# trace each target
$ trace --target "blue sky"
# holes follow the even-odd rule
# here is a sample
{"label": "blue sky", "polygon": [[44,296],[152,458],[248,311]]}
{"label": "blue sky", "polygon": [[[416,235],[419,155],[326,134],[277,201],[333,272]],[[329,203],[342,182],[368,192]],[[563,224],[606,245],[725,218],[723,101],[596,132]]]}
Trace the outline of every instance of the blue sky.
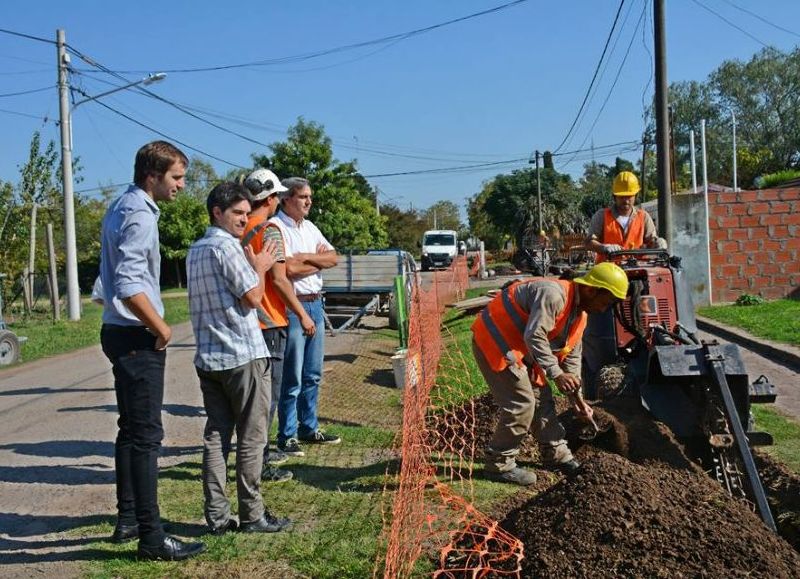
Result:
{"label": "blue sky", "polygon": [[[381,191],[380,201],[423,209],[438,200],[450,200],[461,206],[497,173],[525,167],[533,150],[558,150],[579,110],[620,4],[619,0],[528,1],[401,40],[289,63],[193,73],[172,72],[149,90],[245,138],[223,132],[162,103],[132,91],[120,91],[101,100],[109,106],[221,160],[208,159],[221,174],[234,165],[251,167],[251,154],[282,138],[299,116],[324,124],[339,160],[356,159],[364,176],[495,163],[453,172],[369,178]],[[269,1],[213,3],[178,0],[170,2],[4,1],[1,28],[53,40],[57,28],[64,28],[69,45],[132,82],[151,72],[238,64],[308,54],[412,31],[501,6],[509,0],[433,1],[429,0]],[[641,149],[625,152],[623,143],[641,139],[643,106],[652,98],[652,0],[626,0],[584,115],[560,151],[588,150],[556,157],[556,169],[578,175],[587,159],[610,163],[616,155],[639,158]],[[800,3],[795,0],[666,0],[669,81],[703,80],[726,59],[748,59],[766,44],[789,51],[800,41]],[[0,32],[0,94],[51,88],[21,96],[0,96],[0,179],[16,182],[34,129],[58,142],[55,46]],[[134,154],[140,145],[160,137],[92,101],[77,107],[73,115],[74,152],[81,157],[84,181],[75,190],[130,181]],[[73,57],[73,64],[80,72],[71,81],[93,96],[125,82]],[[204,155],[183,147],[191,157]]]}

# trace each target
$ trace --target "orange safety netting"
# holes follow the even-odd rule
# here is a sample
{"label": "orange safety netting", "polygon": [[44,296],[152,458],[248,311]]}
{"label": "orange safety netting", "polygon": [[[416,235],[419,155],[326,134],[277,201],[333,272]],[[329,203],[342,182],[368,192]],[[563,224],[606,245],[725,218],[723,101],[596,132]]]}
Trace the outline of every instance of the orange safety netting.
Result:
{"label": "orange safety netting", "polygon": [[[433,577],[446,578],[518,577],[523,553],[522,542],[500,529],[494,520],[478,511],[473,505],[472,469],[475,452],[475,415],[471,400],[482,384],[478,385],[469,367],[475,364],[468,346],[457,344],[441,323],[445,305],[463,298],[468,284],[467,260],[460,256],[449,270],[435,272],[431,278],[422,278],[413,290],[409,315],[409,333],[403,401],[403,427],[399,438],[400,468],[397,478],[397,488],[385,494],[383,542],[385,557],[376,565],[375,576],[394,579],[419,573],[426,563],[416,564],[423,553],[434,563]],[[438,562],[432,555],[438,551]]]}

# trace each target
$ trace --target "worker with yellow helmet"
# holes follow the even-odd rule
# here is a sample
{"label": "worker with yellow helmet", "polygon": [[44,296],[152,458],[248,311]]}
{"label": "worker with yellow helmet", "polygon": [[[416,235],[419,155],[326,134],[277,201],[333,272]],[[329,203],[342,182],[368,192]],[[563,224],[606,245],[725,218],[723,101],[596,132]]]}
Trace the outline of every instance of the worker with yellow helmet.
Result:
{"label": "worker with yellow helmet", "polygon": [[[581,467],[567,446],[564,429],[557,417],[553,396],[552,385],[563,392],[579,394],[581,386],[581,362],[582,340],[588,314],[605,311],[616,301],[626,298],[628,288],[627,276],[618,265],[607,262],[596,265],[584,276],[568,281],[538,277],[515,282],[501,290],[476,318],[472,326],[474,357],[499,409],[498,423],[486,453],[485,471],[489,477],[521,485],[535,484],[536,475],[531,471],[517,466],[516,461],[523,440],[531,428],[538,442],[540,458],[544,466],[570,473]],[[591,417],[591,409],[577,397],[579,410],[587,417]]]}
{"label": "worker with yellow helmet", "polygon": [[596,252],[596,262],[604,261],[609,253],[626,249],[638,249],[643,247],[658,248],[666,248],[665,240],[658,238],[654,222],[648,213],[634,205],[636,195],[640,189],[639,182],[635,174],[629,171],[622,171],[614,178],[612,186],[614,201],[611,207],[599,210],[592,217],[589,236],[586,240],[585,247]]}

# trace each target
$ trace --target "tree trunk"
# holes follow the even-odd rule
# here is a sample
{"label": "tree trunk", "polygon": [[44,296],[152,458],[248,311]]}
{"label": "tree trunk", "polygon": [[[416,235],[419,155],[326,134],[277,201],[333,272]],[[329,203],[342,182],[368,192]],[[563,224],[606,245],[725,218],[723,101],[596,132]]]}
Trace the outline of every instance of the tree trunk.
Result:
{"label": "tree trunk", "polygon": [[177,287],[182,289],[182,279],[180,263],[180,259],[175,259],[175,271],[176,275]]}

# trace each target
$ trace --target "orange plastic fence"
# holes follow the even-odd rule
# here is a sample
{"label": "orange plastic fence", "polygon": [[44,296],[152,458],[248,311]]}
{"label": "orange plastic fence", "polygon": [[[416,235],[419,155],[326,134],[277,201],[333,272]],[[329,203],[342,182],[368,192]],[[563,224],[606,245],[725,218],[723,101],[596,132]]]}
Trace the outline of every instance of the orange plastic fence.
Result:
{"label": "orange plastic fence", "polygon": [[423,554],[434,562],[433,553],[440,553],[432,576],[438,578],[518,577],[523,553],[521,542],[498,527],[496,522],[473,507],[472,469],[475,450],[475,415],[469,392],[477,390],[470,382],[466,368],[473,363],[471,353],[455,346],[441,322],[445,305],[463,297],[468,284],[467,260],[461,256],[449,270],[435,272],[430,283],[426,277],[413,289],[409,322],[409,338],[403,402],[403,427],[397,444],[401,460],[396,489],[385,491],[383,540],[384,554],[377,563],[374,576],[389,579],[408,577],[419,573],[418,560]]}

